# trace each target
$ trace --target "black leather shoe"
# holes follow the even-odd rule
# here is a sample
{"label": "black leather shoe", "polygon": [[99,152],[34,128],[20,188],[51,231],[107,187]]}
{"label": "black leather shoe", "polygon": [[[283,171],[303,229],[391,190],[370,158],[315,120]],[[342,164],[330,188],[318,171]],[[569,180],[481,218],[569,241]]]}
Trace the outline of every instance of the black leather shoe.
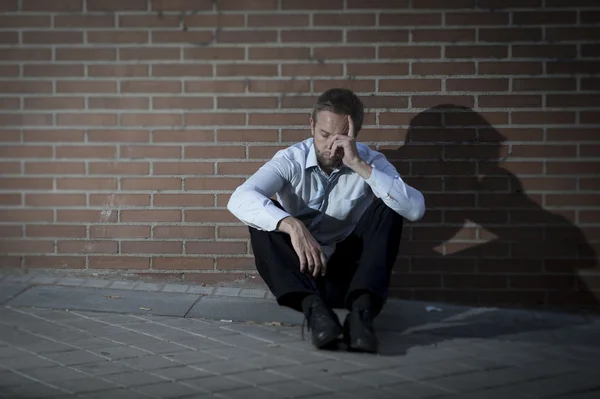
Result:
{"label": "black leather shoe", "polygon": [[[315,295],[312,295],[304,300],[302,304],[305,316],[305,321],[308,325],[308,330],[312,332],[312,342],[315,347],[319,349],[329,348],[337,345],[343,331],[336,314],[325,304],[321,298]],[[302,333],[305,333],[303,327]]]}
{"label": "black leather shoe", "polygon": [[347,316],[344,322],[344,340],[350,351],[377,353],[379,344],[373,328],[373,318],[372,311],[369,306],[361,305],[359,302],[354,304],[351,311]]}

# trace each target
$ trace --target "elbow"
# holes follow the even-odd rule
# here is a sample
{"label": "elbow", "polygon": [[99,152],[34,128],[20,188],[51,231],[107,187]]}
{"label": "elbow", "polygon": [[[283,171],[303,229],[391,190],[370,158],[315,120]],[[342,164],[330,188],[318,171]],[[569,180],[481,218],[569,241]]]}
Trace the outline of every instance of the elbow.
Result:
{"label": "elbow", "polygon": [[414,205],[409,213],[407,217],[408,221],[415,222],[423,218],[424,215],[426,211],[425,200],[424,202],[424,197],[419,193],[420,194],[420,198],[419,199]]}

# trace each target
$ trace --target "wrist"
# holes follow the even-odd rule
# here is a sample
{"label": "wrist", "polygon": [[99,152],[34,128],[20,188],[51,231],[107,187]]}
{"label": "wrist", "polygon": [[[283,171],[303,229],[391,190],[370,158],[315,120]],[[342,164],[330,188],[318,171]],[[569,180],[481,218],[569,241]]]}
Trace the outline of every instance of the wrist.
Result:
{"label": "wrist", "polygon": [[281,220],[277,228],[278,230],[287,234],[291,236],[292,235],[298,232],[300,228],[299,224],[301,223],[299,220],[291,216],[288,216]]}
{"label": "wrist", "polygon": [[365,161],[358,157],[356,161],[353,162],[349,165],[348,166],[357,173],[365,180],[369,178],[371,174],[372,170],[372,167],[367,163]]}

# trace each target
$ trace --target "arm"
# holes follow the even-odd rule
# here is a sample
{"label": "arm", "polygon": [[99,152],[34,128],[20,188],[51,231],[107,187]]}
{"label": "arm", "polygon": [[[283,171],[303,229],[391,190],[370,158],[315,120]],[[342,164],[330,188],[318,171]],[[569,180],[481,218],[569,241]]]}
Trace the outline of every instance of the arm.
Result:
{"label": "arm", "polygon": [[293,169],[293,162],[284,156],[279,156],[272,159],[264,165],[253,175],[245,182],[234,191],[227,205],[227,209],[240,220],[246,224],[255,228],[267,231],[274,231],[282,219],[291,216],[276,206],[270,198],[282,188],[286,183],[290,181]]}

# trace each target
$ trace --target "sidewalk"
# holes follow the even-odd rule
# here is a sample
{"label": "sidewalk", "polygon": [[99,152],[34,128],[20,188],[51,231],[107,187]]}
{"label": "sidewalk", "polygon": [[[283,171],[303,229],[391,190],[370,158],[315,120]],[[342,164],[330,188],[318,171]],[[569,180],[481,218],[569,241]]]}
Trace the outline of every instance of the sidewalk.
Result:
{"label": "sidewalk", "polygon": [[551,398],[587,399],[600,398],[600,316],[501,309],[464,307],[441,304],[391,300],[376,322],[382,350],[379,355],[358,354],[342,351],[317,351],[310,345],[310,332],[301,338],[302,315],[279,307],[266,290],[216,287],[63,277],[35,273],[26,275],[0,275],[0,397],[13,398],[244,398],[441,398],[480,399]]}

